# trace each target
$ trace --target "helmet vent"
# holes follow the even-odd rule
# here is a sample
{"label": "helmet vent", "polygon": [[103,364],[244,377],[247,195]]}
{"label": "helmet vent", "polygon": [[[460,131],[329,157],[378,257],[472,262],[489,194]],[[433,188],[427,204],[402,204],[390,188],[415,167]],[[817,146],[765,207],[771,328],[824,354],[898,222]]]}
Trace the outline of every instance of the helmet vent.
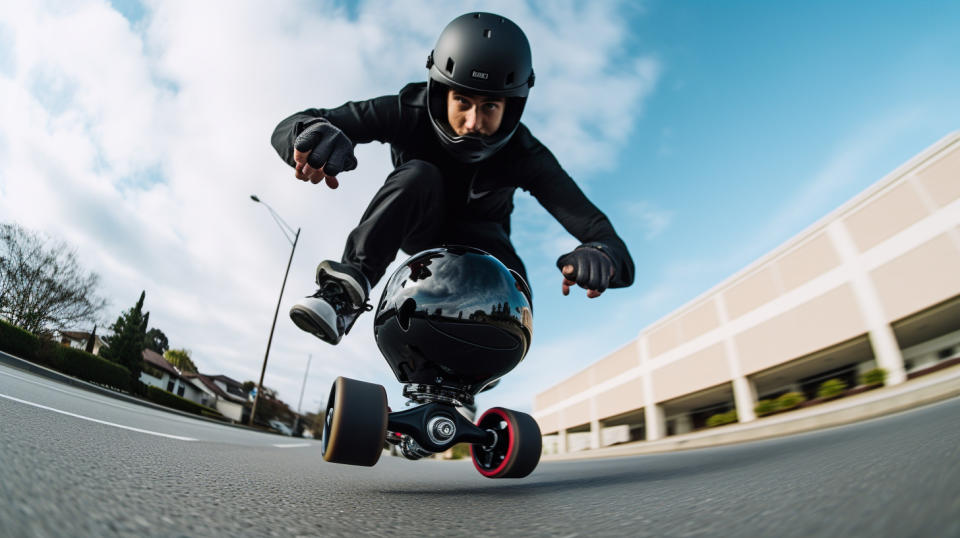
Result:
{"label": "helmet vent", "polygon": [[478,19],[480,18],[480,13],[474,13],[473,18]]}
{"label": "helmet vent", "polygon": [[492,31],[489,29],[484,29],[483,32],[483,36],[486,38],[491,38],[492,34]]}
{"label": "helmet vent", "polygon": [[515,78],[515,74],[514,72],[510,72],[507,76],[505,80],[505,84],[508,85],[512,85],[514,82]]}
{"label": "helmet vent", "polygon": [[445,69],[448,74],[452,75],[455,63],[453,59],[452,58],[448,58],[447,60]]}

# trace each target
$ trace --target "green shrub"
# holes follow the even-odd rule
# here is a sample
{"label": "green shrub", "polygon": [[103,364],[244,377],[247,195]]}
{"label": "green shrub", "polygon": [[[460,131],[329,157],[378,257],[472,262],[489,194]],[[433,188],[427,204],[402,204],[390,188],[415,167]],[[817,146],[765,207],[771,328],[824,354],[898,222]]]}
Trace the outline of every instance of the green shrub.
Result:
{"label": "green shrub", "polygon": [[223,417],[218,411],[194,402],[153,386],[147,386],[147,398],[155,403],[168,407],[195,414],[206,414],[209,416]]}
{"label": "green shrub", "polygon": [[756,415],[761,417],[767,415],[774,413],[778,410],[776,403],[774,400],[765,399],[758,402],[754,409]]}
{"label": "green shrub", "polygon": [[887,376],[887,370],[880,368],[874,368],[863,373],[860,379],[861,384],[867,385],[884,384]]}
{"label": "green shrub", "polygon": [[713,415],[708,418],[706,423],[708,427],[715,427],[736,422],[738,419],[736,410],[732,410],[727,412]]}
{"label": "green shrub", "polygon": [[451,459],[461,459],[470,457],[470,443],[460,443],[453,446],[451,450]]}
{"label": "green shrub", "polygon": [[36,336],[5,321],[0,320],[0,351],[2,351],[20,358],[33,361],[37,359],[37,355],[39,347],[39,340]]}
{"label": "green shrub", "polygon": [[782,395],[775,400],[776,409],[780,411],[793,409],[806,400],[806,398],[802,392],[789,392]]}
{"label": "green shrub", "polygon": [[126,368],[112,362],[79,349],[60,345],[54,353],[52,364],[55,368],[62,372],[84,380],[125,391],[130,391],[131,374]]}
{"label": "green shrub", "polygon": [[823,382],[818,389],[817,397],[827,399],[834,398],[842,394],[847,388],[847,383],[841,379],[833,378]]}

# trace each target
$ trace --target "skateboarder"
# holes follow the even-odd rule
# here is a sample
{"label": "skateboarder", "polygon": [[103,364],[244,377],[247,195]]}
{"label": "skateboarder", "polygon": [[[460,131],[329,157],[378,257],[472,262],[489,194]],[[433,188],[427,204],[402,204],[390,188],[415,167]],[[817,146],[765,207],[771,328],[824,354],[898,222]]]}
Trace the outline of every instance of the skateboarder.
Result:
{"label": "skateboarder", "polygon": [[582,245],[558,258],[564,296],[574,284],[586,289],[589,298],[600,296],[608,287],[627,287],[633,282],[634,266],[627,248],[606,217],[585,196],[547,148],[536,139],[520,120],[534,77],[530,47],[522,30],[508,19],[491,13],[471,13],[456,18],[445,27],[427,60],[428,82],[407,84],[398,94],[349,103],[333,109],[309,109],[284,119],[273,132],[272,143],[279,155],[294,168],[296,179],[337,189],[340,174],[357,168],[353,145],[375,141],[390,144],[394,168],[348,237],[341,261],[322,261],[316,271],[317,292],[294,305],[289,314],[298,327],[336,345],[362,312],[371,309],[367,296],[401,249],[409,254],[446,244],[468,245],[488,252],[526,279],[526,271],[510,240],[513,193],[518,187],[531,193]]}

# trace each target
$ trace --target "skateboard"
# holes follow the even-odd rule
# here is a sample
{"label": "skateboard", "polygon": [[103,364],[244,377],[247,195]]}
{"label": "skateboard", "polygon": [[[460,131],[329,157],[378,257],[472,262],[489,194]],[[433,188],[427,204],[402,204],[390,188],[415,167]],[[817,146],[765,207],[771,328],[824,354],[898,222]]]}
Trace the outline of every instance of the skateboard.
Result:
{"label": "skateboard", "polygon": [[519,478],[529,475],[539,463],[542,445],[541,432],[535,420],[528,414],[499,407],[486,410],[474,424],[461,411],[473,407],[476,394],[489,389],[520,363],[528,350],[532,335],[532,296],[524,279],[487,252],[469,247],[447,246],[420,252],[405,262],[389,279],[377,307],[374,322],[374,333],[377,345],[402,387],[411,409],[390,411],[385,390],[381,385],[340,377],[334,381],[327,402],[321,443],[323,458],[329,462],[365,466],[375,466],[386,444],[396,445],[403,457],[418,459],[442,452],[459,443],[468,443],[476,471],[487,478]]}

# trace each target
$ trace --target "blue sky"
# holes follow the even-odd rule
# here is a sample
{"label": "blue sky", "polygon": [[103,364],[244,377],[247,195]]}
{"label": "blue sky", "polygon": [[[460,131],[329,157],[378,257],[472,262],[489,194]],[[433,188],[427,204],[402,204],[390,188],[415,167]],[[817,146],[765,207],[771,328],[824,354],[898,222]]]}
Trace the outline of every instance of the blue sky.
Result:
{"label": "blue sky", "polygon": [[[960,128],[960,36],[954,29],[960,18],[960,4],[953,3],[781,2],[650,2],[641,10],[631,11],[626,56],[653,54],[662,69],[656,87],[639,111],[628,142],[618,153],[614,170],[584,174],[592,200],[608,213],[635,257],[638,281],[628,290],[614,290],[596,302],[582,301],[577,314],[607,321],[592,349],[611,351],[636,336],[638,330],[681,306],[804,229],[944,135]],[[568,328],[563,300],[555,298],[551,282],[536,281],[539,336],[560,338]],[[629,208],[637,203],[669,221],[654,237]],[[629,324],[607,318],[607,298],[617,312],[631,317]],[[599,357],[587,353],[583,367]]]}
{"label": "blue sky", "polygon": [[[511,17],[529,33],[538,78],[524,119],[616,226],[636,259],[635,286],[596,298],[561,297],[554,260],[574,243],[527,194],[518,193],[513,239],[529,270],[536,298],[534,346],[529,356],[480,406],[502,405],[529,410],[534,395],[628,342],[644,328],[776,247],[960,125],[959,3],[953,2],[721,2],[483,3],[289,2],[282,5],[90,2],[0,8],[0,92],[5,120],[0,131],[0,218],[45,231],[78,245],[83,263],[104,276],[111,320],[146,288],[152,322],[170,335],[173,346],[191,348],[201,369],[245,379],[256,377],[289,247],[264,211],[246,198],[254,191],[303,233],[284,299],[285,308],[308,289],[317,260],[339,256],[344,237],[389,169],[387,149],[374,145],[359,149],[360,167],[338,192],[305,191],[268,147],[270,129],[285,115],[310,106],[328,106],[396,91],[409,80],[424,80],[423,59],[446,20],[479,7]],[[308,353],[314,356],[304,407],[316,407],[336,374],[384,383],[393,401],[400,391],[373,345],[367,319],[337,348],[324,348],[298,332],[281,315],[266,382],[295,404]]]}

